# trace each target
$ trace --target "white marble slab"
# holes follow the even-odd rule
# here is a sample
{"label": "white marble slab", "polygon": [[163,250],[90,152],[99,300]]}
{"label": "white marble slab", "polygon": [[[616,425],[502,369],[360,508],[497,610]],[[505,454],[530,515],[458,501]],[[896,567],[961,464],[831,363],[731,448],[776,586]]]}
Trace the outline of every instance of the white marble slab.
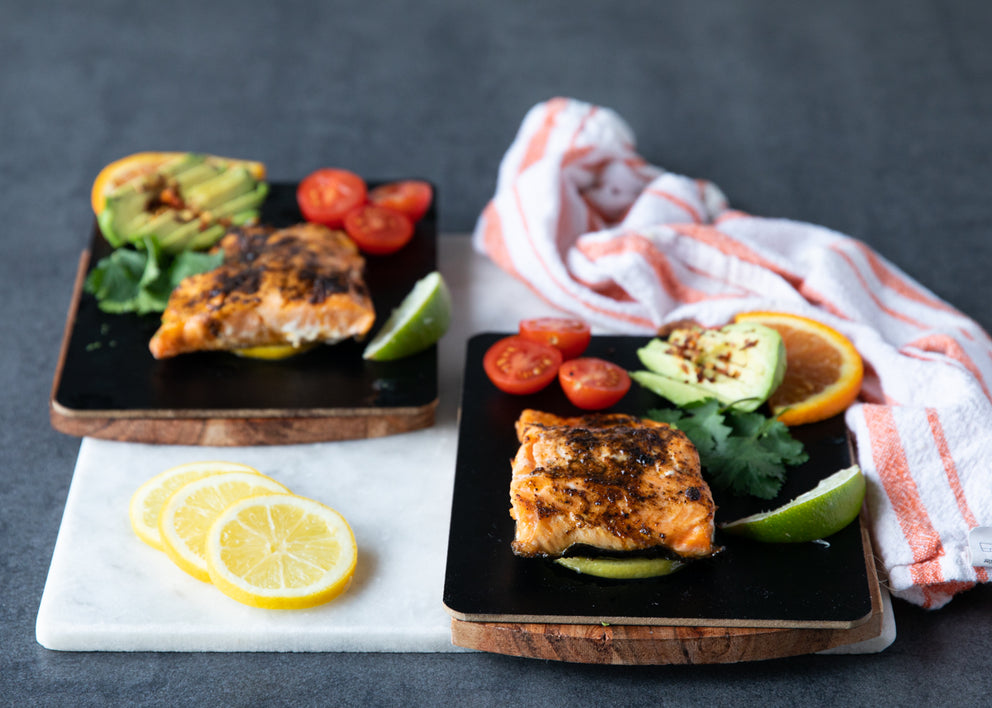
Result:
{"label": "white marble slab", "polygon": [[[466,340],[477,331],[514,330],[521,317],[555,313],[528,289],[471,251],[468,237],[446,237],[441,240],[439,267],[452,291],[455,304],[454,321],[439,350],[440,401],[436,425],[431,429],[379,439],[292,446],[225,448],[157,446],[83,439],[37,618],[37,641],[48,649],[86,651],[294,651],[433,652],[462,651],[450,643],[450,623],[441,603],[457,435],[457,418]],[[223,596],[214,587],[185,575],[162,554],[139,541],[131,531],[126,508],[133,490],[148,477],[176,463],[204,459],[231,459],[252,465],[296,491],[338,509],[351,522],[359,548],[359,562],[353,584],[345,595],[323,607],[302,611],[265,611],[244,606]],[[896,628],[889,622],[885,641],[845,648],[847,652],[879,651],[890,643]]]}

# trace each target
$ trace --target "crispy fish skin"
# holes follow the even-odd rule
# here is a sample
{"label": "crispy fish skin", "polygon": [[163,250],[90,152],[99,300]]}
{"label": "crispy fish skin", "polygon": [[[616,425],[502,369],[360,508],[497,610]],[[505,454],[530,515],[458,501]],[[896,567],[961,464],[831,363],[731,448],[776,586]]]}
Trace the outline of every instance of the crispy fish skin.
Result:
{"label": "crispy fish skin", "polygon": [[719,550],[713,543],[715,506],[708,486],[702,476],[697,450],[683,433],[665,424],[622,414],[595,414],[568,418],[526,409],[515,424],[520,446],[512,464],[511,516],[517,522],[512,551],[519,556],[558,557],[578,543],[613,553],[657,549],[669,556],[688,559],[711,556]]}
{"label": "crispy fish skin", "polygon": [[159,328],[148,345],[156,360],[202,350],[232,350],[278,344],[332,343],[366,334],[375,322],[375,311],[363,277],[364,260],[351,240],[343,232],[308,223],[277,230],[267,227],[247,227],[230,231],[217,245],[225,253],[222,265],[212,271],[185,278],[171,294]]}

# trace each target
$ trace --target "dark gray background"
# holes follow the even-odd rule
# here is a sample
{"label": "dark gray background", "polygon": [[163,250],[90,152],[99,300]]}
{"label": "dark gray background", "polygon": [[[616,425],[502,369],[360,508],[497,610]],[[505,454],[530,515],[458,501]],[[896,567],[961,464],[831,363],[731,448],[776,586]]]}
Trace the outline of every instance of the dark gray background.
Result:
{"label": "dark gray background", "polygon": [[992,586],[970,590],[936,613],[895,602],[899,637],[884,654],[858,657],[809,657],[716,667],[588,667],[487,655],[72,654],[48,652],[34,641],[34,624],[79,442],[50,430],[46,406],[78,257],[90,229],[89,187],[100,167],[119,156],[146,149],[191,149],[264,160],[273,180],[293,180],[322,165],[344,165],[370,177],[421,174],[439,185],[442,231],[467,233],[493,190],[497,165],[529,106],[565,94],[614,108],[632,125],[644,158],[670,169],[717,182],[734,205],[757,214],[817,222],[860,238],[989,329],[992,119],[992,2],[907,0],[644,2],[569,1],[464,3],[436,0],[413,2],[96,2],[67,7],[55,3],[2,0],[0,4],[0,204],[5,255],[0,261],[0,297],[4,338],[0,440],[0,697],[4,703],[99,705],[110,703],[183,704],[594,704],[980,704],[989,701]]}

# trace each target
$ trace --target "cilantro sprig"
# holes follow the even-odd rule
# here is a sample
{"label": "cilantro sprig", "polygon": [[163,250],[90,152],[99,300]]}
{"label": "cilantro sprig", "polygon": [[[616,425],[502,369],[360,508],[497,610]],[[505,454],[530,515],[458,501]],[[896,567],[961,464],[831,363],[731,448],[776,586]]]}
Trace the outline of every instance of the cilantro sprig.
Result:
{"label": "cilantro sprig", "polygon": [[764,499],[774,498],[780,490],[786,475],[786,466],[800,464],[809,459],[802,442],[793,438],[787,426],[758,412],[746,412],[722,404],[713,397],[678,408],[653,409],[648,412],[648,418],[672,425],[686,434],[698,450],[702,467],[715,485],[736,495],[749,495]]}
{"label": "cilantro sprig", "polygon": [[220,265],[224,255],[189,251],[184,251],[173,257],[162,251],[155,239],[146,236],[139,249],[122,247],[115,250],[108,256],[100,260],[87,277],[84,286],[86,292],[95,296],[102,311],[117,314],[127,312],[142,314],[164,311],[170,294],[182,279],[190,275],[208,271]]}

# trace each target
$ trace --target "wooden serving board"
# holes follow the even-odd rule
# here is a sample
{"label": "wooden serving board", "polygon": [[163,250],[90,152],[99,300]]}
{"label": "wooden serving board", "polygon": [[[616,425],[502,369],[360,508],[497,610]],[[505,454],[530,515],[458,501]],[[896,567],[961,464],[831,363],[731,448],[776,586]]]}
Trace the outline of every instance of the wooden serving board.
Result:
{"label": "wooden serving board", "polygon": [[[527,397],[512,397],[498,391],[482,372],[481,357],[501,333],[487,333],[468,340],[444,594],[454,644],[472,649],[555,660],[597,663],[710,663],[763,659],[817,651],[878,637],[882,633],[883,605],[866,528],[853,523],[822,543],[760,544],[717,532],[717,543],[724,549],[713,558],[697,561],[667,577],[634,581],[607,580],[579,575],[546,560],[515,557],[510,548],[515,529],[507,509],[510,462],[517,447],[513,424],[523,407],[565,415],[579,414],[556,386]],[[718,522],[777,507],[813,487],[826,476],[851,464],[851,452],[843,421],[840,417],[793,430],[806,446],[810,461],[791,469],[779,496],[769,501],[735,496],[714,488]],[[628,369],[639,368],[635,350],[647,342],[647,337],[595,336],[586,354],[609,359]],[[613,410],[641,416],[664,401],[636,385]]]}
{"label": "wooden serving board", "polygon": [[[282,361],[254,361],[223,352],[196,353],[156,362],[146,346],[158,325],[158,316],[117,315],[100,312],[94,297],[84,292],[84,281],[94,265],[112,250],[94,227],[91,245],[81,256],[50,400],[50,418],[54,429],[72,435],[133,442],[226,446],[305,443],[386,436],[433,426],[438,397],[436,346],[412,357],[394,362],[366,362],[361,358],[364,342],[351,341],[320,347]],[[436,214],[433,208],[418,224],[413,241],[396,256],[367,256],[366,278],[378,316],[372,335],[419,279],[436,268]],[[301,221],[293,184],[273,184],[262,214],[262,223],[285,226]]]}
{"label": "wooden serving board", "polygon": [[731,663],[789,657],[814,653],[876,639],[882,635],[885,617],[881,591],[873,561],[867,529],[861,525],[872,610],[862,621],[847,628],[823,627],[768,626],[764,627],[562,623],[558,622],[488,622],[451,619],[451,636],[454,646],[507,655],[577,663],[628,665],[678,665]]}

